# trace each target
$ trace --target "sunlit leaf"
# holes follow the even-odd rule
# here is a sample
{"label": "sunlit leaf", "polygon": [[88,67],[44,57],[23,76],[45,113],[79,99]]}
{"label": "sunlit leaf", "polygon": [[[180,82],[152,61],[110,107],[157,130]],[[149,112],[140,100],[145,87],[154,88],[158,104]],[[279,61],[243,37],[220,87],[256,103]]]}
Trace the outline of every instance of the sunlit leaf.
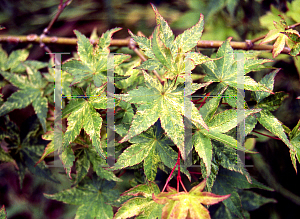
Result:
{"label": "sunlit leaf", "polygon": [[203,219],[201,218],[209,219],[211,218],[209,212],[203,205],[210,205],[215,204],[224,200],[231,196],[228,194],[223,196],[214,194],[209,192],[202,192],[206,184],[206,180],[203,180],[200,184],[194,187],[188,192],[176,192],[175,188],[168,187],[168,192],[163,192],[157,195],[153,195],[153,200],[160,204],[164,204],[162,211],[162,219],[171,218],[169,219],[183,218],[187,218],[188,215],[190,218],[199,219]]}

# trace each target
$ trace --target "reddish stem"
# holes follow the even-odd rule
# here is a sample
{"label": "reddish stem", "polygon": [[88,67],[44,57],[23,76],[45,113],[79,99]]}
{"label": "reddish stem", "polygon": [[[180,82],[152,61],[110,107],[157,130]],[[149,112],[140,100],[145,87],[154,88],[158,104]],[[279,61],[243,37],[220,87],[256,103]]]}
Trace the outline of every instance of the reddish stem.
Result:
{"label": "reddish stem", "polygon": [[206,96],[201,104],[198,109],[198,110],[204,105],[207,98],[210,94],[210,92],[206,94]]}
{"label": "reddish stem", "polygon": [[267,135],[254,130],[252,131],[254,132],[261,135],[272,138],[278,140],[282,140],[280,138]]}
{"label": "reddish stem", "polygon": [[168,182],[169,182],[172,175],[177,165],[177,161],[173,168],[166,182],[162,191],[163,193],[165,189],[168,184]]}
{"label": "reddish stem", "polygon": [[201,175],[202,173],[197,172],[189,171],[189,173],[194,174],[196,174]]}
{"label": "reddish stem", "polygon": [[166,186],[167,186],[174,171],[177,165],[178,165],[178,169],[177,182],[177,192],[179,192],[179,181],[182,186],[185,192],[187,192],[186,188],[185,188],[181,179],[180,172],[180,151],[178,151],[178,156],[177,161],[172,170],[166,182],[162,191],[163,193],[166,188]]}

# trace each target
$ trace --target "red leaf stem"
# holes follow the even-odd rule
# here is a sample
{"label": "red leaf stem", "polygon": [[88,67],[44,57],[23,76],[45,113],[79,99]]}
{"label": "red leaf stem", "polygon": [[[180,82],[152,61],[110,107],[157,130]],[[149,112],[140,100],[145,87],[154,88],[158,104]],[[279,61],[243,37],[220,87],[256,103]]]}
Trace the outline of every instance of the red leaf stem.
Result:
{"label": "red leaf stem", "polygon": [[272,138],[278,140],[282,140],[280,138],[271,136],[266,134],[261,133],[257,131],[253,130],[253,132],[254,132],[261,135]]}

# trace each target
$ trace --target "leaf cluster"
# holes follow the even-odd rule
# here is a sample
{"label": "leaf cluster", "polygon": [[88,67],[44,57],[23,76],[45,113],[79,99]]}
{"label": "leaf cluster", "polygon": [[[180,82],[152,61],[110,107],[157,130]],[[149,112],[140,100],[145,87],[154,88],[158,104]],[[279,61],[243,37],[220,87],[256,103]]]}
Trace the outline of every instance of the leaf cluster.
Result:
{"label": "leaf cluster", "polygon": [[[246,74],[268,68],[264,64],[273,61],[259,58],[256,52],[233,50],[230,44],[231,38],[227,39],[218,50],[213,58],[193,51],[202,35],[204,26],[204,16],[200,15],[199,21],[192,27],[176,37],[167,23],[153,4],[157,25],[151,37],[138,36],[128,31],[147,60],[143,62],[126,54],[112,55],[109,47],[112,37],[120,28],[115,28],[102,34],[97,45],[93,46],[89,39],[78,31],[74,31],[77,37],[77,56],[62,63],[62,80],[63,108],[61,116],[65,123],[60,130],[47,120],[47,114],[53,101],[50,96],[54,94],[49,87],[54,86],[54,75],[52,63],[47,64],[33,61],[26,61],[29,53],[25,50],[17,50],[8,55],[0,49],[0,73],[6,81],[19,89],[0,104],[0,114],[4,119],[4,126],[0,133],[0,162],[13,162],[19,173],[21,185],[26,170],[55,182],[50,170],[44,166],[44,160],[57,152],[66,173],[73,184],[72,188],[53,194],[44,194],[47,198],[78,206],[75,218],[164,218],[210,218],[210,210],[206,205],[222,202],[214,213],[214,218],[244,218],[249,216],[249,212],[266,203],[275,201],[246,190],[251,188],[270,189],[253,179],[244,167],[242,161],[237,152],[256,153],[243,148],[244,137],[252,135],[258,123],[277,137],[289,148],[292,162],[296,171],[296,161],[300,162],[300,121],[292,131],[284,125],[271,113],[279,107],[287,95],[282,92],[274,92],[274,81],[279,68],[267,74],[258,82]],[[201,166],[202,177],[198,178],[190,192],[179,192],[179,188],[167,187],[167,192],[160,191],[156,181],[159,169],[173,177],[174,170],[178,171],[177,181],[182,172],[191,182],[190,164]],[[26,107],[32,103],[37,118],[32,125],[28,127],[25,135],[21,137],[19,128],[9,118],[8,112]],[[280,37],[280,42],[289,38],[299,46],[299,34],[283,30],[285,24],[281,22],[276,33],[269,34],[263,42]],[[193,71],[197,66],[201,67],[205,76],[200,82],[192,81]],[[141,176],[134,181],[121,176],[126,170],[132,170]],[[48,141],[46,147],[37,140],[42,133],[43,139]],[[113,166],[106,164],[107,160],[114,159],[114,155],[118,156]],[[132,189],[124,188],[121,183],[135,184]],[[252,96],[249,100],[244,100],[244,89]],[[48,73],[42,73],[38,70],[48,66]],[[118,211],[114,214],[113,207],[117,207]],[[300,52],[295,45],[295,54]],[[156,71],[161,79],[151,72]],[[5,214],[2,207],[0,214]],[[280,51],[279,46],[274,55]],[[174,168],[180,161],[181,165]],[[196,159],[189,161],[191,157]]]}

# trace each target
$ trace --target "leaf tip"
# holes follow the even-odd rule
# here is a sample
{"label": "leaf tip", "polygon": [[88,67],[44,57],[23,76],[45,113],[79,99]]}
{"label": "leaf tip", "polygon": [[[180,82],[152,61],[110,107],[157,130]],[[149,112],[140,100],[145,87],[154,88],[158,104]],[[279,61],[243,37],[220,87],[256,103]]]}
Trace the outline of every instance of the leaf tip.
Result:
{"label": "leaf tip", "polygon": [[155,12],[157,11],[156,6],[155,8],[154,4],[150,3],[152,8]]}

